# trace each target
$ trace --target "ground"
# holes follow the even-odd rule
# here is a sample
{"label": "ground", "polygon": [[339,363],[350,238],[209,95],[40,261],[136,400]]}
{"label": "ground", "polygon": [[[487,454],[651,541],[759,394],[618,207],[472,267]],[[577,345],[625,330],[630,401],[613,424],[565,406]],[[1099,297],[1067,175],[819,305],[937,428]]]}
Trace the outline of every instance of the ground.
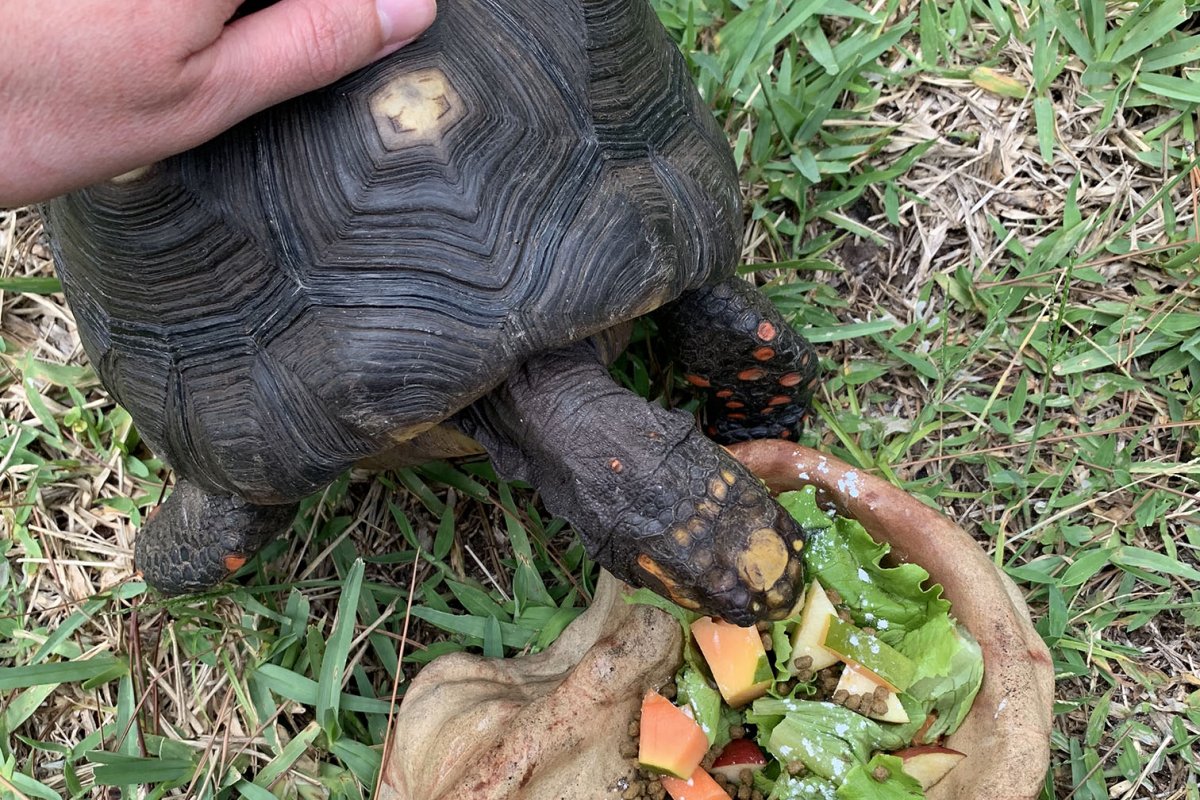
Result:
{"label": "ground", "polygon": [[[736,150],[746,195],[745,269],[820,348],[828,375],[806,441],[886,477],[942,508],[974,535],[1024,592],[1055,661],[1058,699],[1046,798],[1197,798],[1200,725],[1200,396],[1200,240],[1195,120],[1200,97],[1200,5],[1182,0],[1106,3],[1101,0],[657,0],[660,16],[681,43]],[[563,523],[545,516],[532,492],[497,481],[486,462],[442,464],[380,475],[353,473],[307,503],[295,534],[247,567],[238,585],[199,599],[163,604],[131,577],[131,540],[168,476],[87,366],[32,209],[0,213],[0,580],[0,797],[99,797],[137,781],[152,781],[152,797],[317,797],[362,797],[378,766],[389,695],[402,657],[401,684],[435,654],[465,648],[501,656],[543,647],[584,605],[596,573]],[[617,371],[630,386],[664,402],[689,403],[675,375],[661,369],[653,337],[643,330]]]}

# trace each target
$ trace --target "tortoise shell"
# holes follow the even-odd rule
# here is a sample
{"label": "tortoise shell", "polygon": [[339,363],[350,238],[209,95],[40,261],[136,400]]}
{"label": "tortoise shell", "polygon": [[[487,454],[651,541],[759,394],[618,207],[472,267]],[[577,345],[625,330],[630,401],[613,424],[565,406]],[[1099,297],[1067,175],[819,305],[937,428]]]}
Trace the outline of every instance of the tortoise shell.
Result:
{"label": "tortoise shell", "polygon": [[44,213],[66,293],[78,320],[85,349],[107,388],[131,413],[144,439],[182,474],[212,491],[232,492],[258,504],[289,502],[313,491],[350,465],[425,431],[487,393],[528,358],[631,320],[733,270],[741,220],[737,178],[725,137],[690,81],[686,64],[645,0],[442,0],[438,21],[417,43],[331,87],[263,112],[203,147],[48,203]]}

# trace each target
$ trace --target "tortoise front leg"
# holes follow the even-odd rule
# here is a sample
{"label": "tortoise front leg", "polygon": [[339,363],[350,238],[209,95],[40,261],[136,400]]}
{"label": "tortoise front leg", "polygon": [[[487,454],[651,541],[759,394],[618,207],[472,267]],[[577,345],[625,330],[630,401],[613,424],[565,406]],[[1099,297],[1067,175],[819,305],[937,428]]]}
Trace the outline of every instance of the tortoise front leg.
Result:
{"label": "tortoise front leg", "polygon": [[654,315],[673,360],[685,371],[685,380],[707,393],[704,430],[718,442],[727,443],[763,438],[794,438],[801,428],[818,381],[819,365],[814,348],[789,325],[777,308],[756,288],[740,278],[731,279],[691,291]]}
{"label": "tortoise front leg", "polygon": [[298,503],[275,506],[254,505],[238,497],[209,493],[190,480],[180,479],[171,495],[151,516],[139,532],[135,544],[135,565],[149,585],[169,595],[185,594],[209,589],[236,571],[272,539],[289,529],[298,509]]}
{"label": "tortoise front leg", "polygon": [[791,517],[772,500],[765,486],[720,447],[697,431],[689,414],[662,409],[615,384],[589,341],[568,348],[533,358],[503,385],[458,416],[455,422],[487,449],[501,475],[527,481],[539,490],[548,510],[573,522],[591,556],[626,582],[648,586],[685,607],[746,625],[763,618],[784,618],[793,607],[802,575],[802,533]]}

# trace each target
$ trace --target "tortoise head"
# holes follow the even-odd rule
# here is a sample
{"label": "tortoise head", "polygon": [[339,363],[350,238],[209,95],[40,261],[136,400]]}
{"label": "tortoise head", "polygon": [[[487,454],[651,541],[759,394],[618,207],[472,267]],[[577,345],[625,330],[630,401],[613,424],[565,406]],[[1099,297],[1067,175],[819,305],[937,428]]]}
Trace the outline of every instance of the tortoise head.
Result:
{"label": "tortoise head", "polygon": [[721,450],[719,467],[705,480],[704,495],[677,501],[673,521],[660,535],[642,538],[630,569],[633,579],[688,609],[744,626],[788,616],[795,607],[803,578],[802,552],[804,545],[803,531],[772,498],[762,483]]}

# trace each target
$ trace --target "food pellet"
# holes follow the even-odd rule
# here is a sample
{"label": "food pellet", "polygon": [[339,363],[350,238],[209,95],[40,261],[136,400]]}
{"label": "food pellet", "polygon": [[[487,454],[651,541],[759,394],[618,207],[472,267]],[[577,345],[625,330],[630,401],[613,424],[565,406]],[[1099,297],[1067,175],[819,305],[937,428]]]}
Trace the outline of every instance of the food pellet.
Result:
{"label": "food pellet", "polygon": [[745,728],[740,725],[734,725],[729,727],[729,736],[733,739],[740,739],[745,737],[746,733]]}
{"label": "food pellet", "polygon": [[871,772],[872,776],[876,781],[883,782],[889,779],[891,775],[890,771],[886,767],[878,766]]}

